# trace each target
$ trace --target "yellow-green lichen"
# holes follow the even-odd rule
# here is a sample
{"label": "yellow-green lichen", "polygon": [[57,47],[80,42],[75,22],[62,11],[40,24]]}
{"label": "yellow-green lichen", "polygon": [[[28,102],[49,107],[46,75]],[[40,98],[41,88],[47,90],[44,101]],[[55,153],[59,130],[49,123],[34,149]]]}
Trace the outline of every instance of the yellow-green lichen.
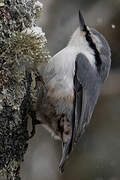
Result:
{"label": "yellow-green lichen", "polygon": [[3,7],[4,5],[4,3],[2,2],[0,2],[0,7]]}
{"label": "yellow-green lichen", "polygon": [[36,1],[34,5],[34,11],[35,17],[36,19],[40,18],[42,7],[43,6],[41,2],[40,1]]}
{"label": "yellow-green lichen", "polygon": [[0,7],[4,6],[4,0],[0,0]]}
{"label": "yellow-green lichen", "polygon": [[39,36],[39,37],[31,33],[31,34],[17,32],[16,34],[12,35],[10,39],[8,40],[6,52],[7,52],[6,57],[8,56],[11,60],[13,59],[19,63],[19,59],[20,59],[25,56],[28,56],[31,60],[30,64],[31,63],[44,62],[48,60],[49,54],[46,48],[46,42],[47,42],[44,36]]}
{"label": "yellow-green lichen", "polygon": [[20,80],[24,78],[24,75],[25,69],[31,70],[33,71],[37,69],[35,68],[41,64],[41,63],[45,63],[50,58],[49,53],[46,47],[47,40],[46,39],[43,35],[39,36],[35,35],[37,34],[31,33],[29,34],[25,32],[17,32],[9,38],[6,42],[6,50],[2,53],[2,57],[6,60],[6,64],[11,64],[11,71],[15,73],[13,73],[16,81],[17,79],[17,82],[22,81]]}

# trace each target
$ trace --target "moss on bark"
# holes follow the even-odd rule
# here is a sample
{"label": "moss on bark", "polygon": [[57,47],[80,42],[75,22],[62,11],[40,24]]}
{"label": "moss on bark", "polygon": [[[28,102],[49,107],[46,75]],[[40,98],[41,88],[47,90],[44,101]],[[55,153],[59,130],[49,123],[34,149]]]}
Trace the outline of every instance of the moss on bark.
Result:
{"label": "moss on bark", "polygon": [[[46,46],[47,41],[43,33],[35,32],[30,29],[36,29],[36,18],[40,12],[42,7],[37,7],[34,5],[35,1],[31,0],[1,0],[0,3],[0,174],[4,174],[6,177],[6,179],[20,179],[20,165],[24,158],[24,155],[26,151],[28,146],[29,134],[27,128],[27,124],[30,116],[34,122],[34,126],[37,122],[36,117],[33,107],[37,100],[37,84],[36,79],[37,71],[37,67],[48,60],[50,56]],[[33,130],[34,133],[34,127]]]}

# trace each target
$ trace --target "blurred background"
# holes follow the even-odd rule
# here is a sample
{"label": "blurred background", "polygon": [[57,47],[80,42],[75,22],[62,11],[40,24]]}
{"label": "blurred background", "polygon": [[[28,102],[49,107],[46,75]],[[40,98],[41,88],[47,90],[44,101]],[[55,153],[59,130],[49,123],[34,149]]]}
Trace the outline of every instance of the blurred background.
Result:
{"label": "blurred background", "polygon": [[75,149],[66,165],[64,174],[59,174],[58,167],[61,155],[61,143],[54,140],[46,130],[38,126],[36,134],[29,144],[29,148],[25,156],[25,160],[22,165],[22,180],[120,180],[120,79],[120,10],[120,0],[41,0],[44,6],[40,21],[38,23],[46,34],[48,41],[48,45],[51,55],[53,55],[64,47],[65,47],[74,31],[79,24],[78,15],[78,10],[80,8],[88,25],[95,28],[105,36],[110,45],[112,52],[112,66],[109,78],[105,83],[100,97],[89,125],[86,132],[83,136],[80,143],[76,149]]}

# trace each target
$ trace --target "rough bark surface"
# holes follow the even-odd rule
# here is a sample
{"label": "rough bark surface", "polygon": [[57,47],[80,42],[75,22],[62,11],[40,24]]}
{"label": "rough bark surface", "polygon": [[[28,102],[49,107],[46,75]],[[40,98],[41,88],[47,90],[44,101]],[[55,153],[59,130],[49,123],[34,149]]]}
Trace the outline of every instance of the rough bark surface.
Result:
{"label": "rough bark surface", "polygon": [[[49,54],[46,48],[46,40],[43,34],[37,34],[32,31],[28,33],[32,27],[36,28],[35,21],[37,15],[41,9],[38,2],[35,7],[35,2],[32,0],[0,0],[0,174],[5,175],[6,179],[16,179],[16,180],[20,179],[19,170],[20,172],[20,164],[23,159],[28,146],[29,134],[27,128],[28,120],[32,119],[34,125],[37,123],[33,106],[36,102],[38,94],[37,77],[37,66],[49,59]],[[34,127],[33,128],[32,136],[34,133]]]}

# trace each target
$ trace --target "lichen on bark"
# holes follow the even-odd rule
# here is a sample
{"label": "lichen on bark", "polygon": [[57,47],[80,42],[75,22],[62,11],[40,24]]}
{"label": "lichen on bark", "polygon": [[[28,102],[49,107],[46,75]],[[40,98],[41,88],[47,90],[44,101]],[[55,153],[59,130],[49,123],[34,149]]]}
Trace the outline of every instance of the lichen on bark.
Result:
{"label": "lichen on bark", "polygon": [[[39,66],[48,60],[50,56],[46,46],[47,41],[44,34],[40,28],[36,26],[36,19],[40,13],[42,7],[37,3],[33,0],[0,0],[0,174],[5,175],[7,179],[21,179],[19,174],[21,161],[23,161],[25,153],[28,147],[29,133],[27,129],[27,124],[30,116],[33,121],[34,121],[34,125],[37,122],[33,106],[37,101],[37,91],[38,93],[37,79],[36,81],[38,75],[37,68]],[[34,127],[32,132],[34,134]]]}

